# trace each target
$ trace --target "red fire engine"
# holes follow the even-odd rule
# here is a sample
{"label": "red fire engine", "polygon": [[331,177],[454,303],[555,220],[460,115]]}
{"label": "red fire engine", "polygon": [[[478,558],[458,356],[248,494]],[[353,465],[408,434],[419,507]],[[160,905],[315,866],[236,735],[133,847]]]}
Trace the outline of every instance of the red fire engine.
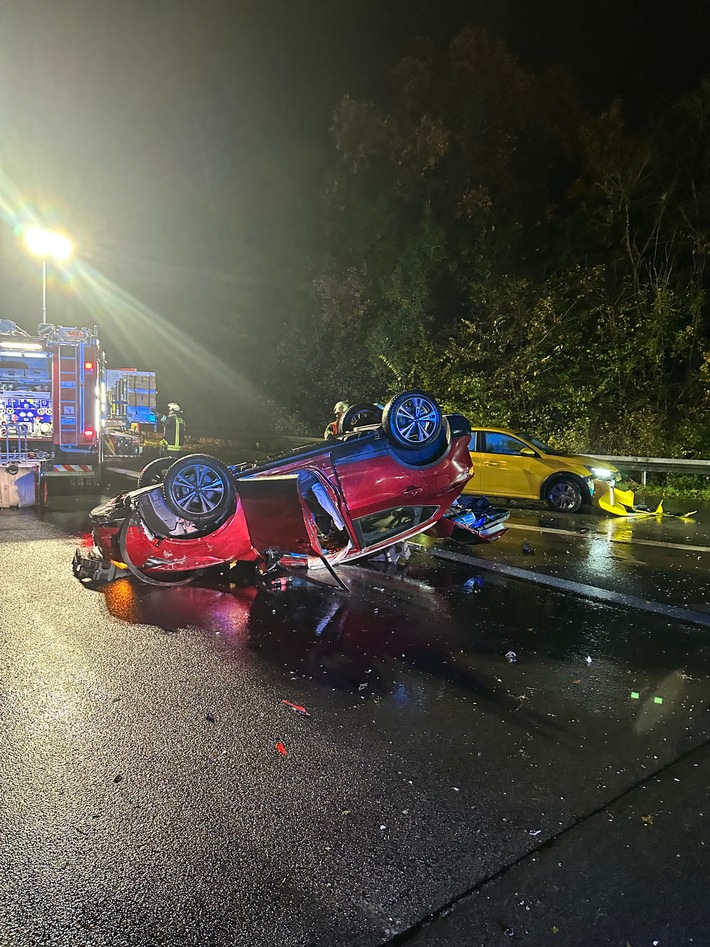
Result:
{"label": "red fire engine", "polygon": [[[113,414],[107,402],[104,357],[96,329],[39,324],[36,336],[31,336],[10,320],[0,320],[0,506],[26,506],[46,499],[47,489],[53,478],[66,478],[94,485],[99,483],[104,455],[116,456],[116,418],[108,425],[107,418]],[[131,441],[131,433],[127,431],[122,441]],[[137,453],[136,448],[124,452]]]}

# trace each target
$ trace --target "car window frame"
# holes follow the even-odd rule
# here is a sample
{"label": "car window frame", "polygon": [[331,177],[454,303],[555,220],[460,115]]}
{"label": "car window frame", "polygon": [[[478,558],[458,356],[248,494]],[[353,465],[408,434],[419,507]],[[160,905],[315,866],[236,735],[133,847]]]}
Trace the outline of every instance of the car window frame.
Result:
{"label": "car window frame", "polygon": [[[510,456],[514,457],[521,456],[527,456],[520,453],[524,448],[533,449],[514,434],[501,431],[491,431],[489,432],[483,432],[483,450],[480,452],[494,454],[500,456]],[[502,451],[491,450],[488,442],[489,436],[494,436],[505,437],[512,441],[514,441],[521,446],[518,451]],[[537,451],[534,456],[538,456]]]}
{"label": "car window frame", "polygon": [[[401,504],[357,518],[352,520],[352,525],[360,547],[363,550],[379,546],[383,543],[396,541],[398,536],[408,534],[423,523],[427,522],[434,517],[439,509],[439,505],[432,504]],[[381,517],[402,510],[415,510],[412,521],[404,527],[393,533],[386,533],[368,539],[362,525],[364,521],[372,517]],[[427,511],[427,515],[423,514]]]}

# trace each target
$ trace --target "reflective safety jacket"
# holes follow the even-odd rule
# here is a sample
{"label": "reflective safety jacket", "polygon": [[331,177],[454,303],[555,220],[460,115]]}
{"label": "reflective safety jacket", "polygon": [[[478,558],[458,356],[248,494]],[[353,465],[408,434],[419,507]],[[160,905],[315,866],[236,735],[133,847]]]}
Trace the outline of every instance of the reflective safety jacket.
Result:
{"label": "reflective safety jacket", "polygon": [[164,422],[164,438],[167,443],[167,451],[178,451],[182,449],[184,445],[186,429],[185,419],[177,415],[169,414]]}

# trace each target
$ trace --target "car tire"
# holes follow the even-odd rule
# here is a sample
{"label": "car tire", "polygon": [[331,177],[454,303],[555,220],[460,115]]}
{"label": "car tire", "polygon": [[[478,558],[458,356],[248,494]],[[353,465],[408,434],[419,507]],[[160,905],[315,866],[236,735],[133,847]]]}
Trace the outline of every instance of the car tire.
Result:
{"label": "car tire", "polygon": [[405,462],[417,465],[430,463],[442,456],[447,449],[450,437],[449,427],[444,418],[440,406],[431,396],[421,390],[410,390],[397,395],[385,407],[382,419],[382,427],[385,435],[397,453]]}
{"label": "car tire", "polygon": [[545,499],[550,508],[559,512],[576,513],[583,504],[583,495],[582,488],[579,482],[572,478],[558,477],[545,487]]}
{"label": "car tire", "polygon": [[349,433],[360,427],[372,425],[378,425],[382,422],[383,410],[378,406],[371,403],[358,403],[349,408],[342,417],[338,425],[338,434]]}
{"label": "car tire", "polygon": [[146,487],[144,486],[163,484],[166,472],[175,461],[172,457],[160,457],[148,463],[142,470],[139,475],[137,482],[137,488]]}
{"label": "car tire", "polygon": [[235,485],[232,473],[228,466],[215,458],[204,454],[192,454],[175,461],[166,472],[163,484],[163,493],[166,505],[177,516],[188,521],[201,528],[214,526],[235,509]]}

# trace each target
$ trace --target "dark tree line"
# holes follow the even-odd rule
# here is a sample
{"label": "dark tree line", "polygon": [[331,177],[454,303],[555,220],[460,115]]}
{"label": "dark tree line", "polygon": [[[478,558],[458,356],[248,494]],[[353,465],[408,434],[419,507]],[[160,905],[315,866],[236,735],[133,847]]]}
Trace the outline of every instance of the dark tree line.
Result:
{"label": "dark tree line", "polygon": [[379,400],[410,384],[430,389],[447,409],[465,412],[473,421],[522,426],[570,448],[615,452],[709,455],[707,412],[710,401],[710,322],[708,318],[706,266],[710,244],[710,80],[658,114],[643,133],[627,129],[620,101],[598,116],[582,113],[571,81],[559,70],[538,76],[524,70],[506,48],[479,29],[468,29],[455,39],[444,57],[424,43],[396,67],[388,101],[373,103],[342,99],[333,120],[334,155],[323,198],[323,228],[311,286],[290,318],[272,367],[272,386],[282,404],[294,403],[288,392],[302,391],[299,410],[302,427],[318,431],[334,400]]}

